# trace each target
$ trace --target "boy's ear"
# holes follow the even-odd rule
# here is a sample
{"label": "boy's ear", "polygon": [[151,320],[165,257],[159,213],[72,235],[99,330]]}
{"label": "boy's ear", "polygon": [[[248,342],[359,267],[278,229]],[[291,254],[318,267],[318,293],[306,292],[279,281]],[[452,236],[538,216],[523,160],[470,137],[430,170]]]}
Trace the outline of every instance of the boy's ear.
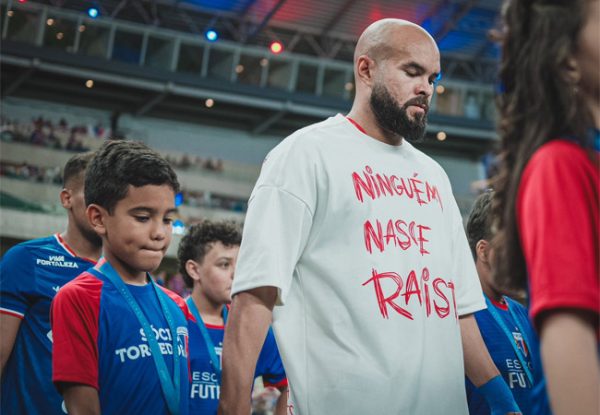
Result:
{"label": "boy's ear", "polygon": [[86,215],[89,223],[97,234],[100,236],[104,236],[106,233],[105,220],[108,213],[105,208],[95,204],[90,204],[86,210]]}
{"label": "boy's ear", "polygon": [[189,276],[196,282],[196,281],[200,281],[201,277],[200,267],[198,263],[195,261],[190,259],[186,261],[185,266],[186,271]]}
{"label": "boy's ear", "polygon": [[69,209],[71,208],[72,200],[72,191],[69,189],[63,188],[60,193],[60,200],[62,205],[64,209]]}
{"label": "boy's ear", "polygon": [[483,263],[487,263],[489,262],[488,255],[488,245],[489,245],[488,241],[482,239],[477,242],[475,249],[477,257],[477,260],[482,262]]}

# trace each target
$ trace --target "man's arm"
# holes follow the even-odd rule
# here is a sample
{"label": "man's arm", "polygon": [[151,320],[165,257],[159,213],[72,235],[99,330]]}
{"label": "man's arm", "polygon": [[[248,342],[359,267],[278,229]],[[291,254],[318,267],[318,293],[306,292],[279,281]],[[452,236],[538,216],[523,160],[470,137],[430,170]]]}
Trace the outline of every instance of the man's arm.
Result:
{"label": "man's arm", "polygon": [[277,400],[274,414],[277,415],[286,415],[287,413],[287,406],[289,389],[290,388],[286,387],[280,390],[280,395]]}
{"label": "man's arm", "polygon": [[22,319],[18,317],[0,312],[0,379],[6,364],[12,352],[16,338]]}
{"label": "man's arm", "polygon": [[466,375],[484,396],[488,403],[493,414],[504,413],[509,414],[519,414],[517,405],[510,391],[501,376],[491,357],[483,339],[476,320],[473,314],[460,316],[460,324]]}
{"label": "man's arm", "polygon": [[79,384],[66,384],[62,389],[63,397],[67,410],[70,415],[101,415],[99,398],[97,390],[91,386]]}
{"label": "man's arm", "polygon": [[542,321],[540,333],[541,347],[541,353],[552,409],[555,415],[573,414],[590,415],[596,415],[600,413],[600,365],[597,348],[597,338],[591,313],[565,309],[548,314]]}
{"label": "man's arm", "polygon": [[273,287],[261,287],[240,293],[234,296],[225,331],[222,360],[223,370],[220,396],[219,415],[247,415],[251,409],[251,391],[256,363],[267,333],[268,328],[272,320],[272,312],[277,296],[277,289]]}
{"label": "man's arm", "polygon": [[501,375],[492,359],[484,342],[476,320],[473,314],[465,315],[459,318],[460,324],[466,375],[476,387],[480,387],[496,376]]}

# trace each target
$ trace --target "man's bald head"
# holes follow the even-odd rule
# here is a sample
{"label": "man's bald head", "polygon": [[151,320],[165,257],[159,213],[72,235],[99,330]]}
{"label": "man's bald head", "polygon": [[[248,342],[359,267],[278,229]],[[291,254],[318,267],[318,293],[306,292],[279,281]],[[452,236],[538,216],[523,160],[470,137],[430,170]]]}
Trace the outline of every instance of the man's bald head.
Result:
{"label": "man's bald head", "polygon": [[428,38],[437,49],[434,39],[421,27],[409,21],[398,19],[387,18],[375,22],[366,28],[360,37],[355,48],[354,61],[356,64],[358,57],[365,55],[377,62],[385,60],[402,52],[404,46],[415,40],[424,40]]}
{"label": "man's bald head", "polygon": [[398,19],[384,19],[371,24],[363,33],[357,42],[354,59],[355,93],[351,116],[357,118],[363,122],[371,120],[381,134],[381,140],[388,143],[398,143],[401,139],[418,140],[424,136],[426,125],[426,118],[435,82],[440,72],[440,57],[439,50],[434,40],[424,29],[413,23]]}

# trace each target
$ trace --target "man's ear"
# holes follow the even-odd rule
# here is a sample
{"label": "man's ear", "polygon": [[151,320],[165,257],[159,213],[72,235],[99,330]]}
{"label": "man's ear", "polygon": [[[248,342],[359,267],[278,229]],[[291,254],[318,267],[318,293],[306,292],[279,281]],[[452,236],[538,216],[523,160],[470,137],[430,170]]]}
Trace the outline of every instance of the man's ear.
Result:
{"label": "man's ear", "polygon": [[71,189],[63,188],[60,193],[60,200],[63,207],[63,208],[67,209],[67,210],[71,208],[72,202],[72,193]]}
{"label": "man's ear", "polygon": [[100,236],[106,235],[106,229],[105,225],[106,217],[109,215],[106,209],[98,205],[94,204],[90,204],[86,210],[86,215],[89,223],[97,234]]}
{"label": "man's ear", "polygon": [[476,252],[477,260],[487,264],[489,261],[488,255],[489,251],[489,242],[483,239],[478,241],[475,248]]}
{"label": "man's ear", "polygon": [[376,65],[375,61],[366,55],[362,55],[357,58],[356,71],[357,81],[360,81],[366,85],[372,87],[374,80],[374,70]]}
{"label": "man's ear", "polygon": [[195,261],[191,259],[187,260],[185,264],[185,268],[187,273],[195,282],[201,280],[201,278],[200,265]]}

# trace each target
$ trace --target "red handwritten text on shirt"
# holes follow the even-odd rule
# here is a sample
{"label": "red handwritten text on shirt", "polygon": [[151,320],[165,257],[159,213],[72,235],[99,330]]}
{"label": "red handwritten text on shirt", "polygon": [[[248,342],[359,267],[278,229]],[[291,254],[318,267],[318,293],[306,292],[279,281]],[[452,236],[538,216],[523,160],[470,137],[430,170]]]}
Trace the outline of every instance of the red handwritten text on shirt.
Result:
{"label": "red handwritten text on shirt", "polygon": [[370,166],[366,166],[361,173],[353,172],[352,177],[355,193],[358,200],[363,204],[365,195],[374,200],[383,197],[406,197],[415,201],[420,205],[427,205],[433,201],[437,202],[443,211],[443,203],[439,192],[436,186],[431,184],[427,181],[423,181],[418,178],[418,173],[414,173],[412,177],[408,178],[400,177],[396,175],[389,175],[381,173],[374,173]]}
{"label": "red handwritten text on shirt", "polygon": [[[453,281],[446,281],[440,277],[436,278],[430,283],[430,271],[426,267],[421,270],[420,280],[417,276],[417,272],[413,270],[409,272],[405,280],[397,272],[386,272],[380,273],[372,268],[372,276],[361,285],[373,284],[379,310],[383,318],[389,319],[388,307],[403,317],[413,320],[413,313],[408,310],[409,306],[418,302],[419,307],[425,307],[426,317],[430,317],[432,313],[432,304],[436,315],[442,319],[448,317],[452,307],[454,311],[454,317],[458,319]],[[391,280],[386,285],[387,289],[382,285],[383,280]],[[404,297],[404,304],[398,299],[400,295]],[[450,303],[449,296],[453,302]]]}
{"label": "red handwritten text on shirt", "polygon": [[373,243],[377,249],[382,252],[390,245],[400,248],[405,251],[413,245],[418,248],[421,255],[429,254],[429,252],[425,247],[425,243],[430,241],[426,237],[426,232],[431,231],[430,227],[412,221],[408,223],[402,220],[397,220],[389,219],[385,227],[385,234],[382,224],[379,220],[375,220],[374,224],[368,219],[364,224],[364,241],[367,251],[373,254]]}

